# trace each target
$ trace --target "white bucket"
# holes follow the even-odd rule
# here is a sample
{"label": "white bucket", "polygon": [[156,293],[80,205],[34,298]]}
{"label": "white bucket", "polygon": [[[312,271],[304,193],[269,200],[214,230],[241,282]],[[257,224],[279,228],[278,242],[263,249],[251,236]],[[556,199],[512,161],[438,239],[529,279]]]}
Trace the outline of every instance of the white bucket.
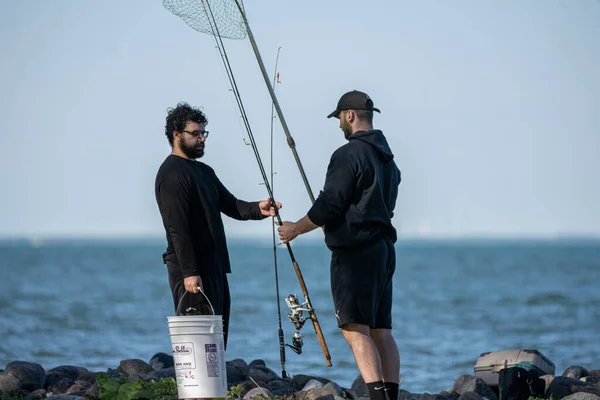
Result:
{"label": "white bucket", "polygon": [[186,315],[167,317],[173,353],[178,395],[179,399],[188,398],[227,398],[227,379],[222,315]]}

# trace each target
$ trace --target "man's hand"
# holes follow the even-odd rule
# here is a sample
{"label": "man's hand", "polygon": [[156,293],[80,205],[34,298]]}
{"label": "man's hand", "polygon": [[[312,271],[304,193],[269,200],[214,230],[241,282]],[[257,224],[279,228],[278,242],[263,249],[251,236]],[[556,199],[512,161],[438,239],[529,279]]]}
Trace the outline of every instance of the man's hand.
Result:
{"label": "man's hand", "polygon": [[[265,216],[275,216],[276,214],[276,210],[272,203],[271,199],[267,199],[260,202],[259,203],[259,207],[262,215]],[[282,208],[282,206],[280,202],[275,202],[277,209],[278,210]]]}
{"label": "man's hand", "polygon": [[275,222],[275,224],[279,226],[278,230],[280,239],[283,244],[285,244],[297,237],[301,232],[298,231],[298,224],[293,222],[285,221],[281,224]]}
{"label": "man's hand", "polygon": [[200,291],[204,292],[202,281],[200,276],[191,276],[184,279],[184,286],[186,290],[187,291],[191,293],[197,293]]}

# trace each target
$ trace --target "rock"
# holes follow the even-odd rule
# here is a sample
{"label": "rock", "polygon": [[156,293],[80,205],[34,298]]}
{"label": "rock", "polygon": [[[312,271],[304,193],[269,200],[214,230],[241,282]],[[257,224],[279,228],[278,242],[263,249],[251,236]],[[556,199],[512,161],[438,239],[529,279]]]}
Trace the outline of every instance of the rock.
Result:
{"label": "rock", "polygon": [[299,391],[305,386],[307,382],[313,379],[317,380],[323,383],[323,386],[331,381],[325,378],[302,374],[297,374],[299,375],[294,375],[292,379],[292,383],[294,390]]}
{"label": "rock", "polygon": [[93,385],[90,382],[77,380],[74,383],[71,387],[69,387],[65,394],[70,394],[79,393],[84,394],[86,390],[90,388]]}
{"label": "rock", "polygon": [[325,386],[321,381],[314,379],[310,379],[304,386],[301,390],[302,391],[308,391],[316,389],[320,389],[324,387]]}
{"label": "rock", "polygon": [[168,367],[170,368],[158,369],[160,370],[155,370],[144,376],[144,380],[148,381],[155,380],[153,381],[158,381],[163,378],[168,378],[170,377],[175,378],[176,376],[174,367]]}
{"label": "rock", "polygon": [[578,392],[571,395],[564,397],[563,400],[600,400],[600,396],[598,396],[594,394],[588,393]]}
{"label": "rock", "polygon": [[150,365],[143,361],[138,359],[129,359],[125,360],[122,360],[117,370],[123,374],[129,377],[136,376],[142,376],[150,373],[154,370]]}
{"label": "rock", "polygon": [[457,399],[460,400],[482,400],[483,398],[481,395],[475,392],[465,392]]}
{"label": "rock", "polygon": [[254,382],[250,381],[244,381],[238,384],[241,385],[242,389],[240,393],[240,397],[242,397],[246,394],[251,390],[255,388],[256,388],[256,384]]}
{"label": "rock", "polygon": [[61,380],[65,378],[75,381],[79,378],[79,376],[89,372],[87,369],[80,367],[68,365],[64,365],[66,366],[61,366],[51,369],[46,372],[46,377],[45,388],[48,388],[54,385]]}
{"label": "rock", "polygon": [[305,395],[304,400],[335,400],[335,396],[328,391],[323,388],[313,388],[315,389],[308,390]]}
{"label": "rock", "polygon": [[545,390],[544,392],[546,393],[552,382],[555,378],[555,376],[553,375],[543,375],[539,378],[545,381]]}
{"label": "rock", "polygon": [[353,392],[357,397],[367,397],[368,399],[369,395],[368,390],[361,375],[359,374],[355,379],[352,384],[351,389]]}
{"label": "rock", "polygon": [[15,361],[8,364],[5,370],[5,374],[12,376],[20,381],[23,390],[33,391],[35,390],[44,388],[46,373],[41,364],[22,361]]}
{"label": "rock", "polygon": [[600,382],[600,370],[591,370],[590,372],[589,370],[589,375],[584,378],[586,378],[586,382],[598,385]]}
{"label": "rock", "polygon": [[273,397],[273,394],[266,388],[255,387],[249,391],[244,395],[243,400],[247,400],[264,397],[262,398],[268,398]]}
{"label": "rock", "polygon": [[65,394],[70,387],[74,384],[73,380],[69,378],[62,378],[51,386],[47,387],[48,391],[54,394]]}
{"label": "rock", "polygon": [[20,380],[10,375],[0,375],[0,392],[2,392],[11,395],[15,395],[21,390],[22,386]]}
{"label": "rock", "polygon": [[81,396],[76,395],[64,394],[57,394],[59,395],[55,395],[51,396],[51,399],[54,400],[76,400],[80,399]]}
{"label": "rock", "polygon": [[323,386],[323,389],[328,391],[335,396],[343,397],[344,389],[334,382],[330,382]]}
{"label": "rock", "polygon": [[154,370],[158,370],[167,368],[174,367],[174,357],[171,355],[163,352],[159,352],[152,356],[153,357],[149,360],[149,364]]}
{"label": "rock", "polygon": [[577,379],[561,376],[557,376],[552,382],[546,393],[545,397],[548,398],[553,397],[554,400],[559,400],[574,393],[581,392],[594,394],[600,396],[600,388],[591,383],[583,382]]}
{"label": "rock", "polygon": [[250,362],[249,367],[259,366],[266,367],[265,361],[261,359],[257,359]]}
{"label": "rock", "polygon": [[570,366],[563,372],[562,376],[571,378],[578,379],[578,380],[589,375],[588,371],[584,367],[578,366]]}
{"label": "rock", "polygon": [[83,374],[82,374],[76,379],[79,381],[85,381],[90,383],[93,384],[95,383],[97,378],[100,373],[101,372],[88,372]]}
{"label": "rock", "polygon": [[454,383],[450,391],[451,392],[461,395],[467,392],[474,392],[480,395],[484,398],[490,400],[497,400],[497,395],[481,378],[466,374],[459,376]]}
{"label": "rock", "polygon": [[116,379],[120,378],[122,374],[118,370],[110,368],[108,368],[106,372],[107,377],[109,378]]}
{"label": "rock", "polygon": [[460,396],[458,394],[452,393],[445,391],[441,391],[439,394],[439,396],[442,396],[448,399],[458,399]]}
{"label": "rock", "polygon": [[274,379],[278,379],[280,377],[276,373],[269,368],[265,366],[259,365],[254,365],[250,364],[249,369],[247,375],[247,380],[251,380],[250,378],[257,382],[267,382]]}
{"label": "rock", "polygon": [[233,367],[237,368],[242,371],[247,371],[248,367],[249,367],[245,360],[238,358],[226,362],[226,365],[230,365]]}
{"label": "rock", "polygon": [[99,386],[96,384],[98,383],[93,383],[91,387],[87,390],[85,396],[94,399],[99,399]]}
{"label": "rock", "polygon": [[226,363],[227,382],[231,385],[235,385],[246,380],[246,375],[248,368],[243,369],[243,370],[232,364]]}
{"label": "rock", "polygon": [[29,400],[39,400],[45,398],[46,398],[48,392],[44,389],[38,389],[34,391],[29,393],[29,394],[26,398]]}
{"label": "rock", "polygon": [[405,400],[448,400],[443,396],[432,394],[427,393],[421,394],[411,394],[409,393],[408,395],[404,394],[405,397],[400,397],[400,399]]}
{"label": "rock", "polygon": [[280,379],[274,379],[268,382],[266,386],[274,396],[282,396],[294,393],[293,392],[292,384],[291,380],[279,378]]}

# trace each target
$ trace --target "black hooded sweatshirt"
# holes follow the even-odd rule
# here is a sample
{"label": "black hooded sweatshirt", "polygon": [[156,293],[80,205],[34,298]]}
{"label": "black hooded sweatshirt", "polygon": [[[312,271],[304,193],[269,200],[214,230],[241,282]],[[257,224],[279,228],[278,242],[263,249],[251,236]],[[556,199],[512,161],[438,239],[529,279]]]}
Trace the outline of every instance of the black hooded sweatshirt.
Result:
{"label": "black hooded sweatshirt", "polygon": [[383,133],[379,130],[359,131],[350,136],[348,142],[333,153],[328,168],[324,188],[307,214],[308,218],[315,224],[324,227],[326,244],[331,250],[341,248],[353,247],[370,244],[387,237],[394,242],[397,240],[397,233],[391,221],[396,202],[401,176],[400,171],[393,160],[394,156]]}

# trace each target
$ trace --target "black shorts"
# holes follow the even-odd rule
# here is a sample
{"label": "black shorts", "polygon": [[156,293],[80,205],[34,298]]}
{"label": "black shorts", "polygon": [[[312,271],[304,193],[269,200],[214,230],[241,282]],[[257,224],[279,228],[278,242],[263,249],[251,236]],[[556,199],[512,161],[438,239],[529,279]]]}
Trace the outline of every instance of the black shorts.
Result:
{"label": "black shorts", "polygon": [[[183,274],[181,268],[177,265],[167,261],[167,266],[169,282],[173,298],[175,312],[179,315],[184,315],[186,310],[191,307],[198,311],[201,315],[209,315],[213,313],[205,298],[201,293],[186,293]],[[221,275],[209,275],[201,277],[205,295],[208,297],[216,315],[222,315],[223,321],[224,344],[226,349],[227,343],[230,314],[230,295],[226,273]]]}
{"label": "black shorts", "polygon": [[391,329],[392,321],[391,313],[393,297],[392,281],[396,262],[394,245],[391,240],[385,239],[364,247],[337,249],[332,251],[331,272],[331,287],[338,326],[341,327],[346,324],[358,324],[367,325],[373,329]]}

